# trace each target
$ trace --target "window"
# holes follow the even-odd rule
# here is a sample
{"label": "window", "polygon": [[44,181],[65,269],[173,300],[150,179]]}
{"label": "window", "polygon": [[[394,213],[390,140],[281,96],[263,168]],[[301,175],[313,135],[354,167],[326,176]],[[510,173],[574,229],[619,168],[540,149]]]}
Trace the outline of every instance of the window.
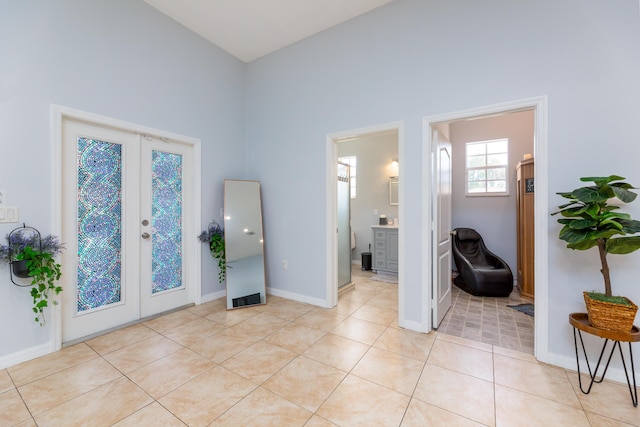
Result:
{"label": "window", "polygon": [[346,156],[344,157],[339,157],[338,162],[349,165],[350,167],[350,198],[355,200],[356,196],[356,162],[357,164],[356,156]]}
{"label": "window", "polygon": [[508,139],[494,140],[466,143],[466,195],[508,195]]}

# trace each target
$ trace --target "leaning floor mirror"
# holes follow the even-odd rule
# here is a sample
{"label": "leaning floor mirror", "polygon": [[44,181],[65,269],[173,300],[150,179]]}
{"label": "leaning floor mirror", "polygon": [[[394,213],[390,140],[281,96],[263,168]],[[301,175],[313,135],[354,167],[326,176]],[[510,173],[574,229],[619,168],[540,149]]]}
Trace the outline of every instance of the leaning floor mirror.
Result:
{"label": "leaning floor mirror", "polygon": [[264,262],[264,249],[260,182],[244,180],[224,180],[224,220],[227,296],[227,309],[237,308],[266,303],[266,284]]}

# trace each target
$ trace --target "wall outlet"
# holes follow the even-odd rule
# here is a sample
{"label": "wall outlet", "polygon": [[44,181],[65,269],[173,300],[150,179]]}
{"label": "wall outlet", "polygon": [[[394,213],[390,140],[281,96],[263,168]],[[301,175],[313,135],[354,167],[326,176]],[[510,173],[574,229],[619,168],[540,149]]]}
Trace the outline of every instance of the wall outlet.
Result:
{"label": "wall outlet", "polygon": [[5,206],[7,197],[6,194],[6,190],[4,189],[0,189],[0,207],[1,207]]}
{"label": "wall outlet", "polygon": [[284,270],[288,270],[288,261],[286,260],[282,260],[282,267]]}
{"label": "wall outlet", "polygon": [[378,209],[374,209],[373,212],[374,215],[378,215]]}

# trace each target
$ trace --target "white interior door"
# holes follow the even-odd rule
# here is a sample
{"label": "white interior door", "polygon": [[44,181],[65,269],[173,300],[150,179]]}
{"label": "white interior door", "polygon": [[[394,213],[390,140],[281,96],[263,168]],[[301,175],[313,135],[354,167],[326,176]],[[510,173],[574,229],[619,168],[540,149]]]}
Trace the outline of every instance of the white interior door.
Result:
{"label": "white interior door", "polygon": [[434,220],[432,230],[432,239],[434,259],[433,264],[432,291],[433,299],[433,326],[437,328],[451,306],[451,198],[452,194],[451,187],[451,166],[452,162],[450,142],[437,130],[433,130],[432,148],[434,165],[433,170],[434,185],[433,206]]}
{"label": "white interior door", "polygon": [[[191,149],[180,144],[144,138],[133,132],[94,125],[68,119],[62,122],[62,239],[66,246],[62,259],[63,272],[62,315],[62,341],[67,342],[112,328],[190,302],[190,281],[184,279],[192,267],[187,262],[184,225],[191,212],[185,197],[191,197],[192,177],[187,173],[191,168]],[[192,229],[188,235],[196,235]]]}

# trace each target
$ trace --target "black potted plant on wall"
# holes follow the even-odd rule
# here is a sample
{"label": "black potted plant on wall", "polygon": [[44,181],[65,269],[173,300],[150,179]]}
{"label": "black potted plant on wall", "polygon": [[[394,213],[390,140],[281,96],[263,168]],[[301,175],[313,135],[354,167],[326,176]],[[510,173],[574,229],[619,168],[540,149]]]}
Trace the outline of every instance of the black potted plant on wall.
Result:
{"label": "black potted plant on wall", "polygon": [[624,177],[613,175],[606,177],[584,177],[579,179],[583,182],[593,182],[594,185],[580,187],[570,192],[556,193],[570,201],[560,206],[558,211],[551,215],[562,214],[558,221],[563,226],[559,233],[559,238],[567,242],[567,247],[576,250],[586,250],[594,247],[598,249],[605,292],[583,292],[590,323],[597,328],[627,333],[631,331],[638,307],[626,297],[613,295],[611,286],[610,271],[607,259],[607,254],[628,254],[640,249],[640,222],[631,218],[629,214],[619,212],[620,207],[608,202],[613,199],[626,203],[634,201],[638,195],[630,190],[637,189],[624,181]]}
{"label": "black potted plant on wall", "polygon": [[[62,287],[58,286],[57,282],[61,276],[61,265],[56,261],[55,256],[61,253],[64,247],[57,237],[50,235],[42,237],[36,229],[24,226],[9,233],[6,238],[8,243],[0,246],[0,260],[8,263],[11,270],[10,274],[12,282],[18,286],[31,286],[30,293],[33,299],[33,311],[36,315],[35,319],[41,326],[45,324],[44,309],[50,305],[58,304],[54,297],[62,291]],[[24,285],[13,280],[13,276],[24,279],[31,279],[30,283]]]}
{"label": "black potted plant on wall", "polygon": [[225,247],[224,230],[217,222],[213,221],[208,225],[207,229],[202,231],[198,238],[204,243],[208,243],[212,257],[217,260],[219,271],[218,277],[219,283],[223,283],[226,278],[226,268]]}

